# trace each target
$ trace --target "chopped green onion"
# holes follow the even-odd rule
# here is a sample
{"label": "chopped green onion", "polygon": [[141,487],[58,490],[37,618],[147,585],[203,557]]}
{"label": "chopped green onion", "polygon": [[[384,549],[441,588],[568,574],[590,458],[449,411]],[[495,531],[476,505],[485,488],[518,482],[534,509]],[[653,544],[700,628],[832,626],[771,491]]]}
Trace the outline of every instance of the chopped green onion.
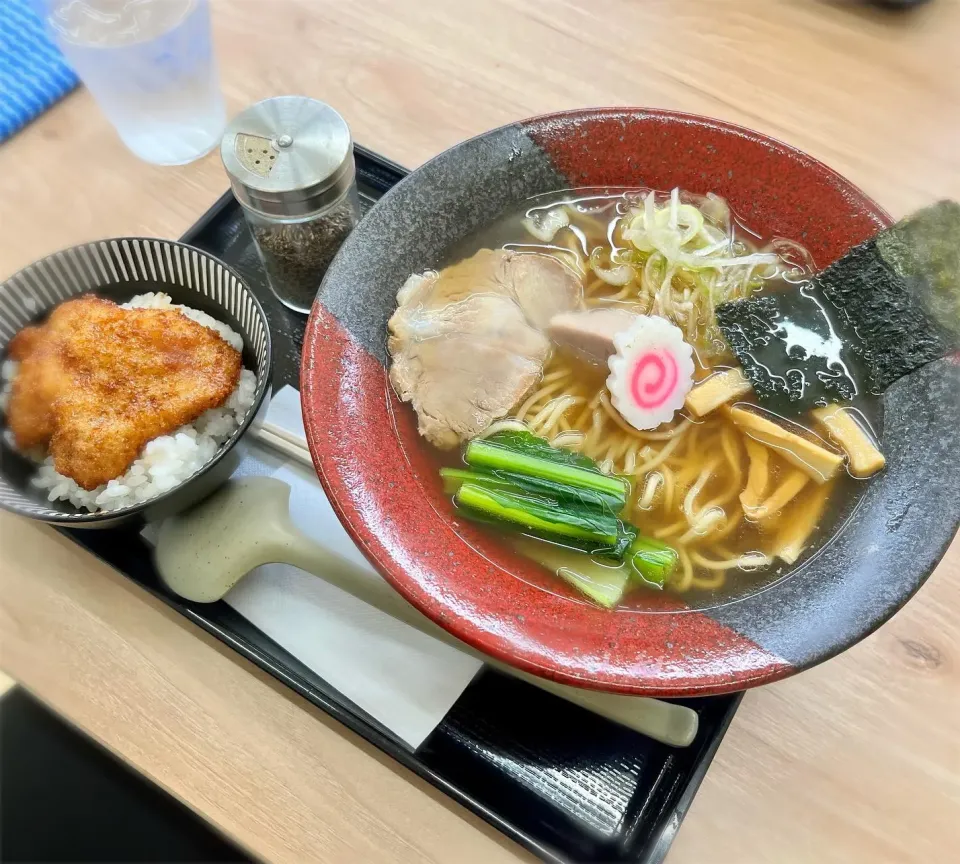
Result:
{"label": "chopped green onion", "polygon": [[621,287],[626,285],[636,278],[637,274],[634,268],[627,263],[623,263],[607,268],[603,267],[601,260],[602,247],[598,246],[591,253],[588,263],[593,272],[604,282],[615,287]]}

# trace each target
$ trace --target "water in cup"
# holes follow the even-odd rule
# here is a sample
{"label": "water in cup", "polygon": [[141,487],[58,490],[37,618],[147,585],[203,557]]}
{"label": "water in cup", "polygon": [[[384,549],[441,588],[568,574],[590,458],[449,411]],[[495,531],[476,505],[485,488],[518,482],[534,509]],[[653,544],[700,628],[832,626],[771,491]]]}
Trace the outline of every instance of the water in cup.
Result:
{"label": "water in cup", "polygon": [[62,52],[84,82],[129,149],[146,161],[164,165],[184,164],[202,156],[217,145],[227,121],[212,46],[208,0],[35,0]]}

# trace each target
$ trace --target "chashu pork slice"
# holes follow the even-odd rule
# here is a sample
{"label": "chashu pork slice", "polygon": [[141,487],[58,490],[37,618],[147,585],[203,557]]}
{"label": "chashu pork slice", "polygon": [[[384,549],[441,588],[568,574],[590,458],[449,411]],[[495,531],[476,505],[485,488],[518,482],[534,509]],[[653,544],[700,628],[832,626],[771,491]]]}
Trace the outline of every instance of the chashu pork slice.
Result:
{"label": "chashu pork slice", "polygon": [[614,308],[599,308],[584,311],[564,312],[554,316],[549,322],[546,331],[549,337],[558,345],[583,361],[596,366],[605,367],[609,359],[616,351],[614,337],[620,332],[628,329],[636,322],[638,315],[626,309]]}
{"label": "chashu pork slice", "polygon": [[398,293],[398,305],[421,305],[434,309],[478,294],[494,294],[509,298],[518,303],[529,323],[541,331],[555,315],[581,308],[582,302],[582,284],[580,278],[555,258],[537,253],[516,253],[511,251],[482,249],[472,256],[444,269],[439,273],[431,271],[420,276],[411,276]]}
{"label": "chashu pork slice", "polygon": [[418,415],[420,433],[436,446],[448,450],[475,436],[496,420],[505,417],[539,381],[552,346],[542,332],[553,316],[582,306],[582,285],[578,277],[557,260],[544,255],[485,249],[441,271],[411,276],[397,294],[398,308],[390,320],[388,349],[392,358],[390,380],[401,399],[411,402]]}
{"label": "chashu pork slice", "polygon": [[516,302],[508,298],[490,294],[478,294],[433,310],[419,305],[400,307],[390,320],[389,350],[393,358],[390,373],[391,382],[401,399],[411,402],[418,416],[419,433],[439,448],[450,449],[480,433],[492,422],[503,417],[539,382],[551,345],[541,333],[529,325]]}
{"label": "chashu pork slice", "polygon": [[520,305],[531,325],[544,332],[550,320],[560,314],[582,308],[583,291],[581,279],[555,258],[540,254],[503,252],[507,259],[504,263],[505,280],[513,296]]}

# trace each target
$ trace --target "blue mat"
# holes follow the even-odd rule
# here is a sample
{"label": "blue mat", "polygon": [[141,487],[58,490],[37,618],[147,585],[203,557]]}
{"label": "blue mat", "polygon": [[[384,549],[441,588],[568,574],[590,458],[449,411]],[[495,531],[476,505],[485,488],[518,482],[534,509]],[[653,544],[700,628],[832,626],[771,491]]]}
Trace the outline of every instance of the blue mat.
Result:
{"label": "blue mat", "polygon": [[48,38],[30,0],[0,0],[0,142],[4,141],[76,87],[79,80],[59,51]]}

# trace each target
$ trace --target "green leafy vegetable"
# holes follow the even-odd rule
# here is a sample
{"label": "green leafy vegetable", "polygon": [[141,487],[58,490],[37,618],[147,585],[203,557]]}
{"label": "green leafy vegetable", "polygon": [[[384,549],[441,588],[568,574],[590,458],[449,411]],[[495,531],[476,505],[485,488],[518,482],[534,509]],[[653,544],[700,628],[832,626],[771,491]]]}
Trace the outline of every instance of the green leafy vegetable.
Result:
{"label": "green leafy vegetable", "polygon": [[546,438],[542,438],[524,429],[507,429],[502,432],[477,440],[482,441],[532,456],[538,456],[551,462],[557,462],[563,465],[574,465],[580,468],[585,468],[589,471],[597,471],[597,464],[588,456],[584,456],[571,450],[565,450],[559,447],[554,447]]}
{"label": "green leafy vegetable", "polygon": [[620,496],[572,486],[550,480],[503,471],[491,472],[444,468],[440,472],[446,494],[454,495],[463,483],[472,483],[482,487],[521,495],[525,494],[548,498],[557,504],[569,503],[595,507],[606,510],[612,515],[616,515],[623,506]]}
{"label": "green leafy vegetable", "polygon": [[[617,605],[631,580],[661,588],[677,566],[677,552],[662,542],[639,536],[637,529],[619,518],[630,489],[624,479],[603,474],[589,458],[557,448],[526,431],[510,430],[470,442],[465,453],[469,469],[443,468],[440,473],[446,494],[451,494],[463,517],[488,524],[513,527],[521,535],[515,542],[523,553],[549,568],[598,604],[609,607]],[[618,564],[605,564],[592,556],[610,559]]]}
{"label": "green leafy vegetable", "polygon": [[569,538],[589,541],[615,547],[620,538],[620,524],[617,518],[599,510],[584,508],[559,508],[550,502],[466,483],[461,486],[454,499],[458,505],[471,508],[489,517],[530,529]]}
{"label": "green leafy vegetable", "polygon": [[467,446],[465,459],[471,467],[535,478],[600,493],[609,498],[611,507],[617,512],[626,504],[627,484],[622,478],[605,475],[595,468],[594,463],[584,457],[551,447],[547,442],[528,433],[516,432],[504,432],[487,439],[474,439]]}
{"label": "green leafy vegetable", "polygon": [[[564,544],[585,554],[614,559],[619,562],[623,560],[625,555],[631,544],[638,536],[637,529],[628,523],[618,520],[619,529],[617,542],[613,546],[589,541],[565,539]],[[536,535],[547,541],[555,542],[547,535]]]}
{"label": "green leafy vegetable", "polygon": [[626,553],[625,558],[635,574],[644,582],[662,588],[675,570],[679,561],[679,556],[674,548],[656,539],[638,536],[631,544]]}
{"label": "green leafy vegetable", "polygon": [[513,430],[506,430],[484,439],[475,439],[481,441],[510,449],[515,452],[537,457],[553,462],[583,468],[587,470],[599,473],[595,462],[588,457],[572,451],[552,446],[546,439],[536,436],[529,431]]}
{"label": "green leafy vegetable", "polygon": [[579,552],[550,543],[519,537],[514,544],[523,555],[555,573],[587,597],[605,608],[615,608],[621,601],[630,581],[630,569],[627,565],[609,566]]}
{"label": "green leafy vegetable", "polygon": [[511,528],[517,531],[518,536],[525,536],[533,540],[550,544],[560,544],[574,554],[581,556],[594,556],[622,563],[631,543],[638,537],[636,527],[618,520],[620,529],[617,541],[613,544],[603,541],[590,540],[557,535],[555,532],[525,527],[515,523],[508,523],[487,513],[460,505],[457,513],[471,521],[498,529]]}
{"label": "green leafy vegetable", "polygon": [[519,494],[526,490],[518,484],[506,479],[502,479],[496,475],[488,473],[452,468],[441,468],[440,473],[443,484],[444,493],[448,495],[454,495],[464,483],[470,483],[485,488],[517,493]]}

